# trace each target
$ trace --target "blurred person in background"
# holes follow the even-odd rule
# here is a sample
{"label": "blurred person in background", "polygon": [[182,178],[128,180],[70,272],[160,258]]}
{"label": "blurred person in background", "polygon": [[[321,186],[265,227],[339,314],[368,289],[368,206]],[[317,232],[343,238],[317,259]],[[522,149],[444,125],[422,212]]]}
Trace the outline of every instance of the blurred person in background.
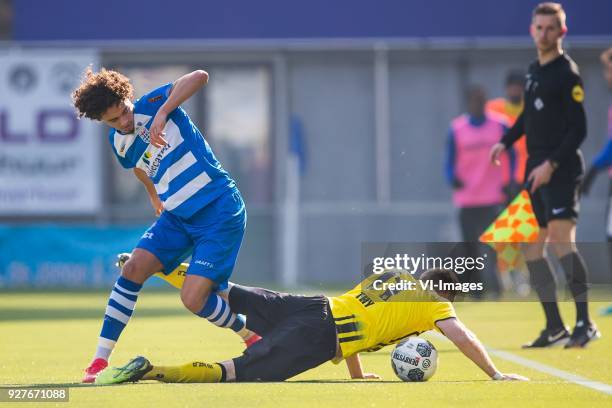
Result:
{"label": "blurred person in background", "polygon": [[[525,257],[532,285],[537,293],[546,317],[546,325],[537,338],[522,347],[529,348],[543,348],[565,343],[565,348],[582,347],[601,335],[588,313],[588,279],[587,267],[575,244],[576,226],[579,210],[579,192],[584,172],[584,165],[580,146],[586,137],[586,117],[583,104],[584,90],[577,64],[562,49],[562,40],[567,31],[565,12],[560,4],[549,2],[540,4],[533,10],[530,32],[537,50],[538,59],[531,64],[528,71],[524,100],[525,107],[515,124],[491,150],[490,161],[498,164],[500,155],[509,148],[525,133],[527,142],[528,158],[526,170],[532,206],[540,228],[537,241],[525,246]],[[557,301],[557,288],[555,276],[546,256],[545,249],[547,242],[558,258],[566,276],[576,307],[576,325],[571,335],[562,320]]]}
{"label": "blurred person in background", "polygon": [[[503,116],[507,121],[509,126],[513,126],[523,109],[523,98],[525,83],[525,71],[514,69],[507,72],[505,80],[505,96],[493,99],[488,101],[485,108],[489,112],[494,112]],[[527,158],[526,140],[523,134],[513,146],[516,159],[514,173],[510,175],[510,166],[504,162],[505,156],[502,160],[502,169],[504,176],[504,180],[507,186],[506,194],[508,204],[519,192],[525,176],[525,169]],[[504,289],[514,288],[517,294],[524,296],[528,295],[530,291],[528,283],[527,271],[522,271],[518,269],[513,269],[509,271],[504,271],[500,270],[500,276]]]}
{"label": "blurred person in background", "polygon": [[[508,124],[503,117],[485,110],[486,94],[482,86],[474,85],[469,87],[466,94],[467,112],[452,120],[448,137],[446,159],[446,178],[453,190],[453,203],[459,210],[459,222],[461,229],[463,242],[474,244],[465,246],[467,253],[463,256],[476,257],[481,256],[480,246],[488,258],[482,277],[475,269],[471,276],[461,277],[473,282],[483,282],[487,295],[500,296],[500,283],[496,272],[494,251],[488,246],[479,244],[479,237],[499,213],[506,200],[504,190],[508,184],[505,182],[502,168],[491,165],[487,159],[490,150],[507,129]],[[508,154],[507,162],[511,168],[509,174],[513,173],[514,154]]]}
{"label": "blurred person in background", "polygon": [[[608,169],[609,185],[609,191],[608,196],[606,230],[608,245],[609,272],[612,271],[612,167],[612,102],[610,102],[608,109],[607,141],[595,158],[592,161],[582,186],[582,193],[587,195],[597,175],[602,171]],[[603,74],[609,90],[612,91],[612,46],[601,54],[601,60],[603,67]],[[612,306],[609,306],[603,310],[603,314],[612,314]]]}
{"label": "blurred person in background", "polygon": [[[525,82],[525,73],[520,70],[512,70],[507,73],[505,81],[505,96],[489,100],[486,104],[485,111],[497,113],[505,118],[509,126],[513,126],[523,109],[523,97]],[[509,166],[502,166],[502,170],[504,174],[504,179],[511,181],[507,184],[512,187],[520,186],[524,179],[524,175],[527,158],[527,154],[525,137],[523,135],[513,146],[515,154],[515,166],[513,175],[509,174]],[[510,198],[519,192],[515,188],[509,191]]]}
{"label": "blurred person in background", "polygon": [[12,0],[0,0],[0,40],[10,40],[12,36],[12,32],[13,28],[12,26],[13,14],[13,9]]}

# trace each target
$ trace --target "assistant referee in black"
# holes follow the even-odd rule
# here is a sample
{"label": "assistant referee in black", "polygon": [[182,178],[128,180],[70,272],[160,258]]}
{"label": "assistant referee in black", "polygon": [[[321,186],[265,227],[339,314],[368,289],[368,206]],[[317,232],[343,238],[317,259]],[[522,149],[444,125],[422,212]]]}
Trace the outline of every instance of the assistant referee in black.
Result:
{"label": "assistant referee in black", "polygon": [[[587,271],[586,266],[575,245],[576,224],[579,211],[579,188],[584,172],[584,163],[579,147],[586,136],[586,119],[583,105],[584,91],[577,65],[562,49],[562,40],[567,31],[565,12],[560,4],[548,2],[540,4],[534,9],[530,31],[538,53],[538,59],[530,65],[526,79],[523,113],[518,118],[515,124],[491,150],[491,160],[496,164],[500,154],[511,146],[524,133],[526,137],[528,156],[526,171],[532,205],[540,228],[537,242],[526,246],[525,254],[531,282],[542,304],[546,317],[546,327],[536,339],[523,347],[545,347],[564,343],[566,348],[583,347],[590,341],[601,335],[589,317],[587,298]],[[571,335],[561,319],[557,302],[555,277],[545,256],[544,247],[548,240],[565,271],[569,287],[576,304],[576,325]]]}

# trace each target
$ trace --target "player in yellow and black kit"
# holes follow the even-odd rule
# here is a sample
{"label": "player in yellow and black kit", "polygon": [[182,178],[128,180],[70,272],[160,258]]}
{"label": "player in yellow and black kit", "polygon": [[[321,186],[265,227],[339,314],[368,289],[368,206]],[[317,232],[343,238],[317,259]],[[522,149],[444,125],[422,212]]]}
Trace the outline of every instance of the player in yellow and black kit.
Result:
{"label": "player in yellow and black kit", "polygon": [[[329,298],[330,307],[336,327],[340,355],[345,358],[355,355],[360,352],[376,351],[385,346],[397,343],[405,338],[431,330],[439,330],[435,323],[456,317],[452,304],[448,300],[433,293],[422,290],[417,281],[408,275],[392,272],[387,272],[380,275],[371,275],[354,288],[340,296]],[[395,289],[394,285],[400,285],[404,282],[411,282],[412,289]]]}
{"label": "player in yellow and black kit", "polygon": [[[385,346],[396,343],[407,337],[436,329],[454,342],[460,350],[494,380],[523,380],[527,378],[513,374],[502,374],[496,368],[481,343],[459,320],[451,303],[456,293],[455,286],[460,284],[453,272],[436,269],[423,273],[419,281],[398,271],[390,271],[379,275],[373,274],[351,290],[338,297],[302,296],[231,284],[227,294],[231,310],[247,315],[247,327],[261,334],[263,339],[251,346],[239,357],[218,363],[193,362],[180,366],[153,366],[145,357],[137,357],[123,367],[107,369],[95,380],[99,384],[109,384],[142,380],[156,380],[164,382],[223,382],[282,381],[328,361],[338,362],[345,359],[352,378],[378,379],[377,375],[364,373],[359,358],[359,352],[375,351]],[[424,291],[420,282],[431,282],[436,292]]]}

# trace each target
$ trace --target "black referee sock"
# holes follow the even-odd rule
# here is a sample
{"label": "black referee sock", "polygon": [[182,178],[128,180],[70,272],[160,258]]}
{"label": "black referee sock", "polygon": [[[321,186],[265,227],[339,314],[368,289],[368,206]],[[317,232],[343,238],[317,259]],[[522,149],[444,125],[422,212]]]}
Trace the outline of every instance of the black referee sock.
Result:
{"label": "black referee sock", "polygon": [[541,258],[534,261],[527,261],[526,263],[529,271],[531,283],[539,298],[543,308],[546,318],[546,329],[553,329],[563,327],[563,323],[559,311],[556,294],[556,279],[552,272],[548,262],[545,258]]}
{"label": "black referee sock", "polygon": [[586,323],[589,322],[587,286],[587,270],[584,261],[578,252],[572,252],[560,258],[560,262],[564,270],[568,285],[574,299],[576,307],[576,322],[582,321]]}

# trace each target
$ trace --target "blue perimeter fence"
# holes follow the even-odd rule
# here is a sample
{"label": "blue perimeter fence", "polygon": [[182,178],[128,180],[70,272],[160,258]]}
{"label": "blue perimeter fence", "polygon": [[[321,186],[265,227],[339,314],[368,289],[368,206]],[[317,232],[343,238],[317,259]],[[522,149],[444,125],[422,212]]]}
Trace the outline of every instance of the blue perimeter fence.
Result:
{"label": "blue perimeter fence", "polygon": [[[96,288],[107,287],[115,281],[120,271],[115,265],[117,253],[130,252],[149,225],[99,227],[86,225],[76,226],[46,225],[48,226],[0,226],[0,288],[34,287],[49,288],[53,287],[64,288]],[[165,285],[160,279],[152,279],[149,285],[160,286]]]}

